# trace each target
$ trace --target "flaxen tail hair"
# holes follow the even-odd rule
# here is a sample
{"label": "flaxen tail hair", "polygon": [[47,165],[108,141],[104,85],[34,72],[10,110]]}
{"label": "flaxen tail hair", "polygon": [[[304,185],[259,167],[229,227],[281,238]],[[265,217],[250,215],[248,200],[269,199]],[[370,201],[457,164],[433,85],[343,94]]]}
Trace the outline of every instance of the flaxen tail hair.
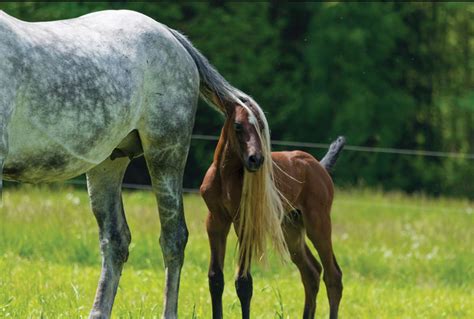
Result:
{"label": "flaxen tail hair", "polygon": [[[256,127],[262,145],[262,154],[266,160],[257,172],[251,173],[244,170],[243,186],[240,204],[239,221],[238,234],[239,232],[239,263],[242,268],[241,273],[246,274],[250,266],[251,258],[256,258],[260,261],[265,262],[267,255],[267,250],[266,246],[267,240],[271,241],[276,251],[285,261],[289,256],[289,254],[281,225],[285,214],[282,198],[275,184],[272,159],[269,128],[263,112],[255,101],[249,97],[249,102],[255,106],[257,114],[247,107],[248,112],[262,121],[264,127],[260,128]],[[257,127],[259,121],[255,121]]]}
{"label": "flaxen tail hair", "polygon": [[[239,262],[245,274],[249,268],[251,257],[266,261],[266,241],[270,238],[277,252],[286,259],[289,255],[281,226],[284,215],[282,200],[275,185],[271,152],[269,128],[264,113],[258,105],[251,97],[229,84],[208,61],[192,44],[186,37],[177,31],[169,28],[171,33],[190,55],[196,64],[200,77],[200,89],[201,97],[209,104],[221,112],[226,114],[227,108],[239,105],[247,109],[249,113],[261,120],[263,124],[262,128],[257,127],[260,137],[263,155],[266,160],[260,169],[254,173],[249,173],[245,171],[244,176],[242,194],[240,203],[239,240]],[[241,101],[247,101],[253,105],[258,115],[246,105]]]}

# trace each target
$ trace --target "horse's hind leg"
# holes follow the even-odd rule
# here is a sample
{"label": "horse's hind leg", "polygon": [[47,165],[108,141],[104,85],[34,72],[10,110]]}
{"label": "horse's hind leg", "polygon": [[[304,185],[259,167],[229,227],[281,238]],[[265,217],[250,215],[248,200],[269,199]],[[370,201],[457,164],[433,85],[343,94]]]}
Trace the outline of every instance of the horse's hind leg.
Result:
{"label": "horse's hind leg", "polygon": [[[163,318],[172,319],[177,317],[178,297],[181,270],[184,260],[184,252],[188,237],[188,233],[183,209],[182,186],[183,174],[191,137],[192,122],[190,123],[181,123],[180,127],[173,128],[169,126],[164,130],[159,130],[155,133],[145,130],[139,131],[148,168],[151,178],[153,189],[157,199],[161,226],[160,243],[162,250],[165,267],[165,294],[163,314]],[[161,124],[165,126],[166,122]]]}
{"label": "horse's hind leg", "polygon": [[313,211],[312,214],[305,215],[305,220],[304,222],[308,238],[309,238],[317,250],[324,268],[324,272],[323,279],[325,283],[330,307],[330,319],[336,319],[338,316],[338,310],[342,294],[343,287],[342,282],[342,273],[340,268],[337,263],[336,259],[333,252],[331,237],[331,225],[330,218],[328,213],[323,216],[318,212]]}
{"label": "horse's hind leg", "polygon": [[314,318],[316,310],[316,297],[319,290],[321,267],[312,254],[305,242],[304,231],[300,220],[295,220],[291,221],[286,221],[284,225],[284,232],[290,255],[292,262],[297,266],[301,276],[305,292],[305,301],[303,315],[303,319],[310,319]]}
{"label": "horse's hind leg", "polygon": [[99,226],[99,235],[102,258],[102,269],[93,307],[89,318],[109,318],[117,289],[123,266],[128,257],[128,247],[131,240],[130,232],[125,218],[121,196],[121,191],[122,179],[129,162],[129,158],[121,158],[113,161],[108,159],[87,173],[88,188],[92,209]]}

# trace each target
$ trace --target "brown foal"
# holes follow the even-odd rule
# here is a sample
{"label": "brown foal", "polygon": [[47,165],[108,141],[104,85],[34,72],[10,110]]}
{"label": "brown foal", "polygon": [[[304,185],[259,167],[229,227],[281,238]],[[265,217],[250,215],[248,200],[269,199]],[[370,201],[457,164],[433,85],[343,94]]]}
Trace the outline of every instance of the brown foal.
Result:
{"label": "brown foal", "polygon": [[[252,218],[252,214],[247,218],[242,218],[242,195],[247,193],[245,180],[256,173],[266,160],[271,164],[271,159],[265,159],[264,143],[269,143],[261,138],[268,129],[263,113],[255,102],[246,100],[245,105],[237,106],[234,112],[228,114],[215,152],[213,162],[208,170],[201,187],[201,193],[209,209],[206,223],[211,251],[209,274],[209,285],[212,301],[213,318],[223,318],[222,297],[224,285],[223,269],[227,236],[232,223],[239,238],[239,250],[240,256],[235,285],[242,309],[242,318],[249,318],[252,293],[252,279],[249,268],[250,258],[265,252],[254,248],[253,238],[265,242],[265,237],[249,237],[250,243],[243,243],[241,236],[246,228],[259,232],[263,231]],[[311,252],[305,241],[305,233],[316,249],[324,268],[324,278],[330,307],[330,318],[337,318],[339,305],[342,294],[342,273],[334,255],[331,240],[331,224],[330,213],[334,192],[332,180],[328,172],[334,164],[346,141],[341,136],[330,147],[329,151],[320,163],[310,155],[301,151],[271,153],[274,169],[271,178],[281,196],[285,213],[276,229],[266,230],[270,232],[281,232],[292,261],[299,269],[305,292],[305,301],[303,318],[314,318],[322,268]],[[245,253],[245,249],[251,249],[250,253]]]}

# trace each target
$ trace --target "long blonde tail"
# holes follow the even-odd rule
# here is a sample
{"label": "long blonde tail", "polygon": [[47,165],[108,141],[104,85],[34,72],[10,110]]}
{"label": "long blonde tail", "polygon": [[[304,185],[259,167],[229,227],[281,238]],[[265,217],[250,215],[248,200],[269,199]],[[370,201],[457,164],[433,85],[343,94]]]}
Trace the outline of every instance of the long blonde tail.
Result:
{"label": "long blonde tail", "polygon": [[277,252],[284,260],[288,259],[289,255],[281,224],[285,215],[285,212],[279,192],[275,184],[273,172],[273,164],[271,154],[268,126],[265,122],[266,127],[260,137],[265,161],[261,168],[255,173],[244,172],[243,186],[240,204],[239,223],[238,231],[239,235],[239,261],[242,273],[246,274],[250,266],[251,258],[254,258],[265,263],[267,255],[266,243],[268,239],[272,242],[274,248]]}

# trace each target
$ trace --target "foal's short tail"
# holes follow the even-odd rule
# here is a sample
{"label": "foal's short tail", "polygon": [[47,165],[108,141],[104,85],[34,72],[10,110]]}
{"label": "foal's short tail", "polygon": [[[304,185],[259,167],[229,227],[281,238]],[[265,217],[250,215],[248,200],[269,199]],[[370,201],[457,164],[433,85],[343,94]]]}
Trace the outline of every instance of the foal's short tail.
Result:
{"label": "foal's short tail", "polygon": [[171,33],[186,50],[190,55],[196,64],[200,77],[200,90],[201,96],[207,103],[216,108],[221,112],[226,113],[228,108],[242,103],[240,98],[246,100],[249,98],[247,95],[231,85],[224,78],[209,62],[206,57],[201,54],[184,35],[177,31],[170,28],[167,28]]}
{"label": "foal's short tail", "polygon": [[331,172],[338,158],[340,153],[345,145],[346,141],[345,137],[341,136],[340,136],[332,143],[331,144],[328,151],[321,161],[320,162],[321,165],[329,172]]}

